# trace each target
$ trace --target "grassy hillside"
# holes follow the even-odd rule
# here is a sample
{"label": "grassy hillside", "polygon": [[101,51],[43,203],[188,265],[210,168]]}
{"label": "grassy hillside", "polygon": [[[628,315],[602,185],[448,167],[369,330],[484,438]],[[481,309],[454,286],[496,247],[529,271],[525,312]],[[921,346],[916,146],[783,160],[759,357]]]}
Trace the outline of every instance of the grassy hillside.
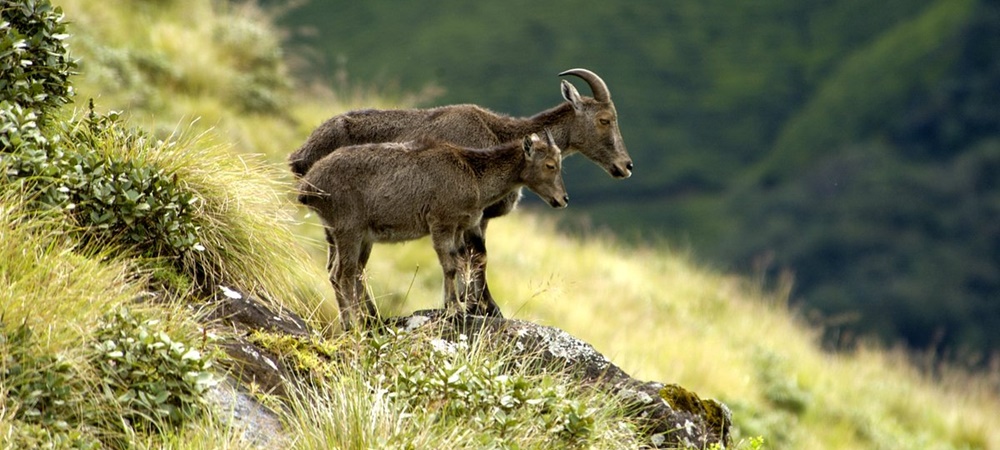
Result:
{"label": "grassy hillside", "polygon": [[[932,448],[949,449],[1000,448],[1000,436],[992,425],[997,399],[998,377],[971,378],[944,367],[934,380],[917,371],[903,352],[863,348],[851,354],[829,354],[817,348],[817,332],[799,324],[781,292],[761,292],[753,281],[721,274],[692,264],[688,256],[661,249],[638,249],[619,244],[611,237],[599,234],[583,240],[562,235],[551,220],[523,212],[491,226],[491,286],[507,315],[559,327],[589,342],[623,368],[639,378],[676,382],[706,396],[717,398],[731,406],[742,436],[764,436],[769,448],[859,449]],[[375,292],[390,304],[406,296],[405,309],[430,306],[438,300],[439,278],[433,253],[425,242],[376,249],[369,270]]]}
{"label": "grassy hillside", "polygon": [[[304,0],[286,8],[280,23],[288,29],[288,45],[313,64],[299,72],[402,86],[403,90],[439,85],[444,91],[434,104],[472,102],[514,115],[531,115],[559,102],[556,74],[571,67],[588,67],[605,78],[616,102],[622,135],[635,164],[635,176],[624,182],[600,175],[585,158],[571,158],[566,165],[566,182],[575,202],[566,215],[625,230],[658,235],[696,246],[698,259],[748,273],[792,271],[797,275],[791,302],[807,311],[811,322],[829,328],[825,345],[850,347],[847,335],[875,336],[890,344],[901,343],[919,351],[934,350],[950,361],[980,366],[1000,351],[1000,265],[1000,236],[994,225],[1000,218],[1000,194],[992,181],[1000,156],[1000,98],[994,94],[1000,82],[1000,6],[991,0],[857,0],[737,2],[718,0],[649,3],[511,0],[473,3],[457,0],[404,4],[391,0],[344,3]],[[261,0],[265,4],[288,5],[285,1]]]}
{"label": "grassy hillside", "polygon": [[[915,369],[905,354],[864,347],[851,354],[828,354],[817,347],[817,331],[803,326],[786,306],[785,292],[764,292],[755,281],[727,275],[693,264],[689,255],[653,244],[639,249],[597,232],[580,239],[559,232],[553,210],[523,210],[490,226],[490,284],[506,315],[559,327],[587,341],[638,378],[677,383],[732,407],[739,440],[762,435],[767,449],[1000,449],[1000,432],[994,424],[1000,410],[1000,372],[973,377],[939,366],[932,377]],[[208,1],[129,1],[116,9],[88,0],[64,0],[73,54],[82,59],[75,83],[81,116],[84,99],[94,97],[98,111],[125,110],[130,123],[165,138],[180,129],[172,145],[131,148],[110,136],[99,144],[113,155],[172,167],[209,205],[194,215],[203,244],[229,250],[211,255],[232,282],[263,290],[321,326],[330,322],[332,294],[322,270],[324,252],[319,225],[292,204],[284,157],[324,118],[357,106],[393,106],[371,91],[322,92],[297,86],[284,65],[277,33],[259,10]],[[174,340],[209,353],[183,291],[162,307],[110,314],[144,291],[145,279],[161,277],[141,258],[121,260],[103,247],[92,248],[71,238],[58,219],[23,213],[23,197],[14,192],[0,197],[0,234],[3,371],[9,375],[12,360],[28,360],[40,368],[65,367],[53,373],[82,373],[79,379],[99,385],[88,344],[108,330],[163,329]],[[431,418],[373,400],[363,379],[347,377],[352,368],[344,368],[328,390],[344,396],[306,400],[282,418],[299,439],[291,448],[390,446],[472,446],[477,442],[462,422],[440,430]],[[440,271],[428,242],[376,247],[369,266],[368,280],[384,311],[395,313],[440,305]],[[241,448],[249,445],[233,430],[209,416],[157,439],[117,423],[85,417],[60,436],[89,435],[96,423],[139,448]],[[6,408],[0,409],[0,438],[10,438],[28,409],[9,383],[0,390]],[[66,393],[73,411],[101,411],[116,418],[127,405]],[[33,327],[37,339],[21,339],[30,354],[58,356],[25,358],[10,345],[21,322]],[[606,440],[595,439],[594,447],[613,448],[614,424],[602,415],[595,426]],[[87,392],[64,378],[57,378],[58,392]],[[526,448],[542,448],[545,441],[533,435],[519,444]],[[30,388],[39,380],[9,377]],[[601,405],[605,400],[580,396],[578,400]],[[554,381],[530,379],[542,388]]]}

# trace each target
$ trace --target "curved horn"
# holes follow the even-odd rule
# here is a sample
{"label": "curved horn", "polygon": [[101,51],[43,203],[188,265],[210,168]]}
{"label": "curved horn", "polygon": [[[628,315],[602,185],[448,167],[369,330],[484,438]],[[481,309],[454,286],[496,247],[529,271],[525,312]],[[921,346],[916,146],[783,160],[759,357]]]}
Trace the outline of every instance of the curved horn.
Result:
{"label": "curved horn", "polygon": [[594,95],[594,99],[600,102],[610,102],[610,93],[604,81],[596,74],[589,70],[581,68],[575,68],[560,73],[559,76],[572,75],[579,77],[586,81],[589,84]]}
{"label": "curved horn", "polygon": [[548,145],[552,147],[558,147],[555,143],[554,139],[549,129],[545,127],[544,131],[546,136],[547,142]]}

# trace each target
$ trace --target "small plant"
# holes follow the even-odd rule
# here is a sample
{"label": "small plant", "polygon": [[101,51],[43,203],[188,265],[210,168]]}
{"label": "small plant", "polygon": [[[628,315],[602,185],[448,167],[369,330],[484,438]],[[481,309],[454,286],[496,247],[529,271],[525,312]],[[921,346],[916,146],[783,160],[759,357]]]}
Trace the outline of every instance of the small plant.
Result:
{"label": "small plant", "polygon": [[[760,436],[752,437],[747,440],[741,440],[733,445],[731,448],[735,450],[764,450],[764,446],[765,442],[764,438]],[[705,450],[724,450],[728,448],[719,443],[714,443]]]}
{"label": "small plant", "polygon": [[810,393],[801,386],[793,375],[789,374],[788,363],[778,355],[772,352],[760,351],[757,355],[757,375],[762,384],[764,397],[777,408],[799,416],[803,415],[808,408],[812,400]]}
{"label": "small plant", "polygon": [[433,422],[466,424],[475,428],[486,444],[504,445],[526,435],[545,436],[545,442],[585,446],[595,437],[595,424],[600,410],[577,392],[570,392],[564,379],[544,374],[532,374],[519,369],[500,353],[493,354],[472,346],[464,334],[455,342],[437,338],[429,339],[403,332],[388,332],[366,340],[367,359],[373,362],[370,378],[378,380],[390,399],[401,403],[408,410],[430,415]]}
{"label": "small plant", "polygon": [[171,336],[158,320],[135,317],[126,307],[121,307],[106,316],[95,336],[94,348],[96,352],[93,363],[101,374],[101,391],[106,400],[120,404],[122,410],[121,417],[134,427],[144,429],[150,426],[157,428],[164,425],[177,427],[204,414],[207,403],[203,394],[218,382],[211,371],[212,359],[205,351],[207,342],[203,342],[200,348]]}
{"label": "small plant", "polygon": [[290,77],[284,72],[283,55],[280,43],[274,38],[275,34],[265,23],[253,17],[240,14],[220,26],[213,33],[219,46],[223,49],[228,62],[236,71],[229,96],[243,112],[255,114],[281,114],[284,109],[286,97],[291,86]]}
{"label": "small plant", "polygon": [[75,73],[76,63],[70,58],[65,40],[69,37],[61,8],[52,6],[48,0],[0,0],[0,98],[19,105],[23,108],[44,116],[51,110],[69,102],[74,92],[68,78]]}
{"label": "small plant", "polygon": [[4,439],[2,443],[4,449],[69,449],[82,450],[102,448],[101,442],[94,437],[76,430],[56,430],[41,425],[22,422],[15,422],[9,431],[3,434]]}
{"label": "small plant", "polygon": [[12,412],[13,423],[9,443],[17,448],[96,448],[97,440],[80,432],[78,428],[82,420],[80,413],[82,399],[78,393],[86,390],[73,366],[59,355],[45,353],[36,342],[31,327],[25,323],[12,327],[0,321],[0,408]]}
{"label": "small plant", "polygon": [[[318,383],[307,378],[293,385],[286,421],[302,439],[299,444],[304,448],[626,448],[638,446],[635,427],[622,417],[619,402],[610,396],[581,387],[571,380],[533,364],[524,364],[524,355],[515,355],[510,347],[485,344],[489,337],[441,339],[427,332],[383,329],[376,332],[356,333],[345,336],[330,363],[330,370],[317,372],[334,375]],[[315,427],[325,431],[317,436]]]}

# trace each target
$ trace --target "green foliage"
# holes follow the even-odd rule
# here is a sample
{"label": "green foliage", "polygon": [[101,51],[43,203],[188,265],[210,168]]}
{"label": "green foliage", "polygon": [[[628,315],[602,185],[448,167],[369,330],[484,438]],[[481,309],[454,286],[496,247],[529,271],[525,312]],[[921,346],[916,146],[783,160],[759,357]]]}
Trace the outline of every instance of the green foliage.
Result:
{"label": "green foliage", "polygon": [[793,425],[797,419],[791,414],[782,410],[773,410],[754,407],[745,402],[736,401],[727,403],[733,408],[734,422],[734,441],[743,442],[753,436],[765,437],[772,448],[781,449],[792,449],[800,447],[799,430]]}
{"label": "green foliage", "polygon": [[196,344],[176,335],[172,336],[159,320],[135,316],[123,306],[108,314],[94,337],[94,364],[101,376],[100,391],[106,401],[119,404],[122,409],[121,417],[134,427],[140,429],[168,427],[178,427],[201,416],[206,411],[207,401],[204,394],[219,381],[212,371],[212,357],[205,341]]}
{"label": "green foliage", "polygon": [[3,400],[2,407],[13,412],[14,429],[7,445],[24,448],[98,448],[95,437],[83,435],[77,427],[81,420],[82,399],[78,393],[87,389],[74,367],[60,355],[49,354],[39,346],[30,326],[25,323],[15,326],[0,321],[0,396]]}
{"label": "green foliage", "polygon": [[[166,408],[190,400],[204,385],[208,365],[204,351],[205,340],[189,324],[191,309],[177,307],[161,296],[154,306],[133,304],[147,284],[138,266],[95,249],[83,249],[65,233],[65,225],[58,214],[40,212],[16,186],[0,184],[0,290],[0,449],[125,447],[132,438],[151,439],[169,419],[155,416]],[[182,400],[167,399],[168,406],[149,404],[149,397],[126,401],[125,390],[174,389]],[[123,303],[142,310],[141,317],[164,317],[158,324],[138,318],[130,322],[122,315],[101,319],[109,311],[117,311]],[[119,360],[95,342],[99,334],[125,352]],[[192,347],[202,351],[201,360],[193,359]],[[129,424],[121,419],[142,416]]]}
{"label": "green foliage", "polygon": [[[729,447],[735,450],[764,450],[765,439],[759,435],[746,440],[742,440]],[[707,450],[724,450],[726,447],[718,443],[714,443],[708,447]]]}
{"label": "green foliage", "polygon": [[[122,8],[109,8],[91,19],[84,14],[74,32],[74,51],[86,69],[73,81],[78,91],[84,95],[101,99],[102,103],[114,109],[127,109],[136,116],[157,123],[148,128],[169,133],[182,118],[201,117],[214,126],[225,124],[238,126],[244,115],[269,116],[286,127],[290,123],[279,120],[287,117],[292,81],[286,68],[286,56],[282,51],[280,34],[255,4],[222,2],[218,3],[140,0],[122,4]],[[260,130],[227,130],[222,125],[223,133],[231,132],[235,141],[256,133]],[[71,13],[87,9],[82,0],[70,0],[64,7]],[[273,139],[274,135],[265,132],[260,139]]]}
{"label": "green foliage", "polygon": [[284,55],[275,32],[266,26],[265,22],[254,18],[234,17],[229,21],[219,25],[215,33],[220,50],[231,63],[236,73],[230,96],[237,102],[243,112],[259,114],[281,114],[286,107],[287,93],[292,86],[291,79],[285,72],[283,62]]}
{"label": "green foliage", "polygon": [[834,72],[803,111],[790,120],[756,181],[770,188],[734,190],[728,207],[742,218],[734,233],[718,247],[723,258],[751,265],[753,260],[768,260],[764,271],[794,270],[796,291],[810,317],[826,328],[825,339],[830,347],[853,346],[859,335],[875,335],[887,342],[902,342],[917,349],[941,349],[940,357],[980,366],[1000,345],[992,330],[997,316],[993,301],[1000,290],[995,227],[997,188],[966,160],[989,172],[1000,122],[1000,105],[994,93],[998,75],[996,59],[986,55],[996,50],[1000,11],[990,2],[937,2],[912,20],[901,24],[857,52]]}
{"label": "green foliage", "polygon": [[[751,190],[735,198],[732,206],[757,225],[749,238],[729,242],[731,251],[740,259],[751,260],[757,249],[779,243],[766,272],[789,266],[797,268],[796,290],[809,301],[804,308],[811,316],[827,317],[826,336],[828,344],[850,346],[857,330],[878,335],[888,341],[902,339],[915,348],[939,345],[949,350],[947,356],[973,365],[982,362],[982,351],[1000,345],[996,335],[988,332],[992,318],[990,297],[1000,288],[1000,270],[996,265],[998,236],[992,227],[1000,215],[1000,208],[994,182],[1000,146],[993,140],[976,145],[954,160],[927,168],[920,164],[902,164],[890,154],[895,150],[879,143],[848,148],[817,163],[814,169],[801,172],[795,180],[776,188],[764,199],[750,204],[757,194]],[[955,245],[957,238],[971,247],[964,249]],[[933,216],[925,211],[937,209]]]}
{"label": "green foliage", "polygon": [[[2,149],[0,156],[7,165],[11,165],[13,156],[8,154],[20,149],[32,153],[44,152],[45,148],[51,145],[48,137],[44,136],[39,126],[37,112],[29,108],[5,100],[0,103],[0,142]],[[8,175],[16,174],[15,169],[9,167],[4,171]]]}
{"label": "green foliage", "polygon": [[435,338],[425,342],[423,348],[413,348],[408,336],[402,333],[389,332],[383,335],[374,335],[365,342],[376,365],[377,375],[389,389],[388,397],[403,403],[407,409],[416,410],[431,408],[432,422],[452,423],[457,422],[469,424],[482,436],[484,445],[504,445],[509,436],[527,432],[522,430],[538,429],[543,435],[551,436],[551,444],[584,445],[593,438],[595,416],[597,409],[570,395],[562,381],[551,377],[534,377],[523,374],[511,374],[504,360],[490,360],[474,361],[469,359],[470,346],[466,336],[460,335],[457,343]]}
{"label": "green foliage", "polygon": [[[0,104],[0,140],[5,146],[0,155],[0,177],[21,186],[39,208],[60,213],[69,220],[69,233],[92,248],[115,248],[129,255],[158,260],[154,265],[170,264],[175,275],[170,284],[182,290],[185,286],[245,282],[244,290],[294,306],[306,318],[318,312],[329,319],[333,316],[311,284],[302,282],[310,273],[309,269],[276,271],[270,266],[280,260],[283,267],[299,267],[309,263],[299,248],[287,244],[294,239],[287,228],[275,227],[275,221],[287,220],[277,198],[277,193],[263,168],[249,160],[201,141],[183,138],[155,139],[141,130],[126,125],[120,113],[90,114],[41,127],[34,112],[6,102]],[[273,258],[264,261],[254,255],[264,249],[273,249]]]}
{"label": "green foliage", "polygon": [[[308,392],[352,388],[336,387],[347,383],[345,379],[358,380],[362,391],[347,394],[374,398],[381,407],[397,411],[418,429],[441,430],[445,435],[427,445],[494,447],[569,448],[606,448],[612,441],[615,446],[636,438],[634,431],[622,421],[615,400],[581,387],[573,387],[572,381],[563,377],[523,366],[522,358],[511,358],[502,347],[486,349],[472,344],[461,334],[455,342],[430,336],[426,333],[386,330],[361,336],[350,336],[337,356],[324,356],[321,360],[331,359],[327,369],[318,370],[311,364],[300,365],[297,371],[310,380],[305,402],[311,402]],[[411,448],[412,434],[396,430],[386,435],[375,437],[381,448]],[[290,355],[304,351],[300,346],[272,345],[268,349],[285,348],[292,352],[282,354],[282,359],[290,362],[308,360],[312,358]],[[343,446],[374,445],[357,436],[337,436]],[[336,415],[368,414],[354,410],[345,410],[332,413]],[[350,423],[355,417],[342,417],[341,423]],[[605,428],[612,423],[620,423],[620,428]],[[365,423],[370,417],[357,417]],[[344,431],[360,435],[358,430]]]}
{"label": "green foliage", "polygon": [[77,430],[62,431],[49,428],[36,424],[21,422],[16,422],[5,432],[0,431],[0,436],[5,437],[0,447],[6,450],[29,449],[76,449],[81,450],[102,448],[100,441]]}
{"label": "green foliage", "polygon": [[[722,0],[653,4],[556,1],[543,4],[527,1],[469,4],[455,0],[426,5],[404,5],[382,0],[344,6],[315,1],[290,10],[283,20],[290,30],[294,52],[309,55],[320,78],[340,70],[353,79],[415,91],[432,82],[447,89],[435,103],[477,103],[509,114],[530,115],[560,102],[557,73],[576,66],[592,68],[606,80],[618,107],[623,136],[636,164],[636,175],[624,184],[599,175],[599,169],[578,157],[568,160],[567,183],[578,199],[600,204],[637,203],[641,194],[664,196],[723,189],[748,163],[763,157],[785,121],[798,110],[841,59],[897,23],[904,22],[932,0],[890,0],[877,5],[860,0],[803,3],[791,1],[733,2]],[[505,14],[511,7],[524,12],[523,17]],[[587,87],[571,78],[587,94]],[[649,217],[647,226],[659,223]],[[633,208],[640,213],[644,203]]]}
{"label": "green foliage", "polygon": [[198,198],[178,183],[177,176],[153,165],[145,165],[120,153],[111,153],[108,149],[127,148],[136,153],[152,152],[154,146],[164,146],[170,143],[154,142],[140,131],[127,129],[120,120],[120,114],[97,115],[92,112],[86,119],[61,122],[61,135],[45,137],[30,112],[26,114],[16,105],[0,104],[2,124],[0,139],[11,152],[4,155],[6,174],[9,180],[24,183],[26,188],[37,193],[36,199],[41,206],[65,212],[79,228],[84,241],[133,249],[136,254],[149,257],[163,257],[175,259],[185,252],[198,250],[197,229],[193,219]]}
{"label": "green foliage", "polygon": [[0,101],[7,101],[21,105],[24,109],[34,111],[43,117],[51,110],[71,101],[73,90],[69,80],[77,64],[68,55],[66,26],[61,8],[52,6],[48,0],[0,0]]}
{"label": "green foliage", "polygon": [[809,393],[801,387],[793,374],[788,374],[788,363],[775,354],[761,351],[757,356],[758,378],[760,379],[764,398],[777,408],[784,410],[795,415],[801,415],[805,413],[810,405],[811,397]]}
{"label": "green foliage", "polygon": [[[0,178],[17,183],[42,208],[60,213],[68,220],[67,233],[92,248],[111,248],[115,253],[155,259],[160,267],[165,260],[174,267],[172,281],[160,278],[181,289],[194,283],[202,285],[246,283],[242,289],[284,304],[309,317],[318,313],[330,320],[334,315],[313,286],[305,281],[311,274],[303,251],[287,244],[294,238],[287,228],[275,227],[275,219],[289,225],[273,180],[259,164],[206,141],[204,134],[193,138],[172,133],[163,140],[128,125],[120,113],[95,114],[92,104],[88,115],[46,122],[40,119],[42,113],[20,103],[0,100]],[[276,39],[256,16],[239,14],[235,28],[224,27],[222,21],[206,23],[222,41],[224,66],[249,76],[267,73],[270,81],[253,84],[274,94],[287,79],[281,75],[283,67]],[[205,67],[183,72],[184,82],[194,89],[215,88],[201,83],[232,79],[231,73],[203,76]],[[131,55],[153,55],[156,62],[148,60],[148,70],[177,68],[177,64],[160,53],[139,52]],[[148,7],[183,14],[187,7],[165,3]],[[254,255],[269,248],[275,252],[270,260],[262,261]],[[289,274],[272,270],[271,263],[289,268]],[[266,100],[258,109],[277,107]],[[125,72],[135,72],[134,67],[121,67]],[[35,65],[56,61],[44,59]]]}
{"label": "green foliage", "polygon": [[805,163],[814,163],[841,146],[867,138],[878,131],[886,128],[894,116],[905,110],[908,102],[918,93],[930,90],[956,63],[957,52],[952,51],[963,30],[961,24],[967,22],[972,11],[973,1],[939,1],[914,20],[905,22],[886,32],[868,46],[853,53],[819,88],[808,104],[785,124],[763,166],[759,183],[773,184],[801,170]]}
{"label": "green foliage", "polygon": [[[518,258],[497,258],[495,264],[510,268],[499,272],[536,276],[544,276],[536,264],[551,274],[552,267],[562,267],[564,272],[545,283],[573,302],[548,302],[530,294],[502,295],[524,314],[544,320],[557,321],[561,327],[583,331],[597,345],[622,358],[637,373],[670,378],[703,392],[720,393],[734,399],[734,418],[743,430],[736,448],[758,445],[747,436],[767,436],[767,443],[775,448],[996,448],[997,434],[990,419],[996,416],[996,387],[979,378],[963,377],[935,385],[905,368],[903,356],[887,357],[881,352],[831,356],[817,351],[811,342],[812,334],[794,325],[785,312],[775,310],[775,301],[756,302],[759,294],[742,289],[740,281],[697,268],[684,258],[648,250],[637,253],[605,238],[577,241],[558,235],[550,223],[538,228],[539,222],[511,217],[507,223],[497,223],[499,233],[493,242],[498,246],[514,240],[519,246]],[[651,174],[662,168],[667,177],[695,172],[695,176],[672,179],[684,186],[703,186],[711,177],[726,178],[722,165],[732,164],[723,153],[716,153],[720,141],[749,154],[765,153],[754,139],[739,142],[738,137],[757,136],[766,142],[774,132],[787,107],[780,98],[790,98],[801,105],[812,90],[837,65],[837,60],[888,26],[914,15],[914,5],[924,2],[889,0],[885,2],[840,1],[817,3],[799,3],[801,10],[810,5],[823,5],[822,11],[803,15],[783,2],[754,2],[733,6],[720,2],[712,9],[701,9],[712,1],[671,5],[663,16],[638,9],[628,20],[606,20],[617,4],[607,3],[574,9],[580,14],[532,21],[513,18],[519,23],[529,23],[534,27],[531,36],[545,36],[545,26],[558,23],[568,35],[579,35],[579,29],[563,24],[585,16],[584,12],[606,12],[587,33],[611,29],[621,42],[633,42],[632,48],[654,49],[669,43],[670,51],[648,51],[650,65],[630,64],[622,47],[606,43],[594,54],[613,55],[621,69],[608,77],[622,113],[644,116],[627,127],[655,132],[656,153],[650,152],[636,159],[649,167],[647,175],[616,186],[660,187]],[[60,349],[58,355],[98,351],[91,339],[71,340],[64,336],[88,335],[94,327],[95,311],[108,311],[111,305],[129,302],[143,285],[134,270],[113,256],[120,252],[101,253],[96,257],[84,257],[73,250],[74,241],[62,226],[45,214],[46,221],[39,221],[40,214],[8,216],[10,197],[5,193],[0,198],[0,258],[3,274],[0,278],[0,302],[7,317],[15,317],[14,324],[28,316],[30,324],[45,323],[45,327],[34,327],[44,348],[35,355],[53,354],[51,348]],[[206,252],[186,252],[209,262],[218,275],[252,287],[265,286],[267,291],[288,295],[295,290],[272,280],[285,272],[302,272],[310,266],[291,264],[288,249],[296,247],[284,234],[282,215],[271,208],[274,186],[260,179],[279,175],[261,175],[260,167],[233,154],[199,140],[182,142],[165,155],[157,152],[144,158],[128,157],[133,160],[165,162],[166,173],[174,173],[202,200],[199,205],[204,208],[197,216]],[[486,444],[456,417],[449,428],[440,413],[450,410],[443,404],[429,405],[427,415],[400,400],[388,398],[392,385],[383,384],[377,376],[382,373],[387,381],[397,376],[388,363],[378,371],[359,369],[370,365],[346,365],[339,377],[330,378],[326,389],[309,392],[310,403],[297,405],[295,411],[282,410],[290,434],[302,448],[481,448],[499,440],[488,435]],[[104,3],[87,0],[66,0],[64,4],[97,11],[80,21],[79,31],[91,31],[105,26],[137,40],[135,46],[108,50],[130,63],[149,57],[150,72],[158,71],[164,78],[134,76],[132,65],[119,75],[139,85],[105,83],[93,92],[126,91],[128,100],[114,106],[129,104],[139,108],[150,106],[134,93],[149,92],[160,108],[167,104],[174,110],[143,109],[137,115],[152,112],[172,130],[181,115],[202,115],[203,110],[189,109],[191,101],[211,103],[227,96],[221,86],[231,85],[232,78],[211,70],[217,65],[201,63],[201,52],[182,50],[184,62],[152,47],[137,30],[164,30],[159,20],[168,20],[160,7],[178,5],[185,10],[204,10],[209,0],[193,2],[134,2],[135,8],[109,8]],[[167,432],[163,440],[140,429],[121,430],[117,404],[91,405],[91,418],[114,418],[120,424],[84,424],[64,432],[10,419],[16,409],[0,409],[0,448],[71,447],[79,435],[81,442],[93,442],[90,432],[101,432],[104,445],[141,448],[243,448],[235,444],[208,439],[189,439],[186,429],[204,429],[200,423]],[[912,114],[900,115],[891,138],[919,136],[918,130],[942,130],[941,136],[952,136],[956,117],[965,127],[990,129],[992,122],[965,121],[969,117],[984,118],[992,97],[976,90],[973,102],[953,102],[966,94],[939,86],[939,90],[918,94]],[[951,166],[950,176],[968,183],[965,192],[977,192],[975,199],[961,197],[961,209],[975,212],[990,200],[996,158],[989,139],[978,138],[975,152],[960,155]],[[587,443],[596,448],[634,448],[640,446],[629,438],[628,426],[619,427],[605,407],[615,408],[605,397],[589,398],[572,394],[566,398],[581,399],[580,405],[604,408]],[[296,144],[287,134],[260,132],[277,129],[269,118],[255,117],[253,122],[229,109],[221,109],[226,121],[210,116],[199,123],[221,124],[219,128],[234,127],[252,128],[272,141],[273,148],[292,147]],[[750,341],[781,352],[784,363],[776,364],[772,384],[779,387],[766,400],[762,382],[766,378],[757,371],[764,364],[744,354]],[[703,95],[725,78],[728,93],[743,93],[738,102],[726,95],[713,98],[722,111],[733,105],[742,105],[728,114],[701,114],[694,110],[706,104]],[[783,69],[771,66],[767,47],[778,47],[786,44],[781,53],[793,53],[817,63]],[[648,115],[649,110],[633,109],[634,113],[627,113],[625,106],[637,91],[650,100],[676,108],[670,112]],[[973,14],[984,22],[977,37],[984,44],[964,50],[972,54],[992,55],[990,14]],[[778,406],[793,391],[792,387],[808,393],[809,400],[803,415]],[[742,79],[736,70],[723,77],[726,64],[743,52],[757,79]],[[786,74],[793,80],[803,79],[780,96],[767,89],[753,90],[753,86],[771,87],[769,75]],[[419,16],[403,14],[387,15],[374,14],[369,20],[355,20],[358,27],[370,27],[375,34],[386,31],[373,25],[375,18],[392,17],[404,24]],[[410,348],[400,346],[402,354],[384,358],[384,362],[420,357],[430,351],[426,343]],[[693,207],[715,229],[728,230],[733,218],[721,221],[711,215],[711,208]],[[39,143],[65,139],[57,126],[27,137]],[[675,36],[660,38],[646,36],[642,24],[655,24],[658,29],[682,30]],[[402,271],[384,267],[372,278],[410,278],[412,266]],[[466,22],[463,36],[475,38],[480,27],[464,11],[454,17]],[[569,64],[593,67],[603,75],[605,71],[586,60],[573,59],[554,62],[551,72],[566,68]],[[516,442],[520,448],[550,448],[553,440],[545,437]],[[662,87],[651,90],[636,82],[644,77],[669,80],[663,85],[678,88],[674,92]],[[88,368],[76,373],[89,377],[86,386],[100,386],[93,367],[74,359],[74,366]],[[775,98],[766,120],[754,114],[757,100]],[[781,34],[767,24],[790,23],[803,30],[799,33]],[[636,336],[650,336],[669,328],[672,339],[638,342]],[[643,200],[642,210],[667,208],[651,208],[648,199],[661,193],[651,189],[631,198]],[[996,86],[986,71],[980,71],[971,79],[983,86]],[[945,111],[951,119],[923,121],[925,111]],[[527,35],[515,27],[502,28],[496,35],[512,38]],[[155,277],[169,283],[180,271],[170,266]],[[159,42],[175,44],[191,37],[163,33]],[[827,46],[798,46],[803,43],[831,38],[839,43]],[[91,389],[74,395],[99,397],[99,402],[116,400],[103,397],[100,390]],[[720,170],[698,168],[702,157],[719,163]],[[775,36],[762,50],[751,52],[764,35]],[[257,151],[242,138],[232,138],[242,151]],[[620,76],[634,74],[636,78],[626,83],[627,89],[619,90]],[[331,106],[301,102],[307,109],[329,111]],[[449,71],[463,69],[461,65],[441,66],[429,62],[418,68],[449,67]],[[614,298],[617,314],[607,315],[607,298]],[[667,69],[643,70],[658,61],[668,61]],[[21,117],[39,112],[24,108],[19,112],[12,108],[9,113]],[[986,296],[976,311],[989,313],[990,299]],[[29,237],[18,230],[27,226],[43,231]],[[976,280],[989,292],[989,271]],[[166,319],[184,315],[180,309],[159,314]],[[976,245],[986,249],[990,233],[978,233],[984,236]],[[336,410],[321,402],[345,399]],[[213,39],[195,40],[205,49],[212,48]],[[203,72],[183,71],[179,60]],[[950,260],[949,267],[963,267],[966,260]],[[921,150],[946,148],[951,145],[920,146]],[[517,408],[513,414],[538,412],[529,408]],[[657,197],[658,205],[670,205],[668,197]],[[314,285],[326,284],[321,275],[311,280]],[[725,37],[734,35],[743,40],[735,45]],[[452,360],[453,367],[465,366],[463,358]],[[969,217],[957,215],[946,220],[969,221]],[[437,45],[440,53],[450,51],[450,45]],[[363,99],[359,104],[374,105],[379,100]],[[115,26],[115,24],[146,24],[150,27]],[[957,86],[971,84],[968,79],[958,78]],[[618,217],[634,221],[634,216],[621,212]],[[785,89],[787,78],[772,84]],[[626,139],[634,150],[635,144],[626,129]],[[726,5],[735,12],[726,21]],[[758,199],[752,197],[746,207],[752,209]],[[529,228],[540,231],[527,236],[522,231]],[[441,442],[457,442],[463,445],[432,445]],[[534,423],[529,419],[515,419],[513,423]],[[946,191],[963,184],[953,180]],[[872,210],[889,210],[891,202]],[[496,20],[507,19],[509,15],[494,14]],[[347,362],[365,360],[354,354]],[[300,134],[308,132],[307,125],[300,125]],[[970,229],[990,231],[980,224]],[[466,57],[478,56],[478,52],[464,52]],[[479,92],[493,91],[476,84]],[[579,388],[567,383],[568,393]],[[926,175],[926,171],[908,172],[912,175]],[[715,123],[727,124],[723,133]],[[965,142],[948,138],[942,143]],[[449,33],[431,26],[431,32]],[[808,390],[794,382],[802,379]],[[997,58],[972,58],[988,62]],[[592,168],[578,170],[586,176]],[[67,328],[73,333],[53,333]],[[115,73],[104,80],[118,80]],[[296,116],[308,114],[303,111],[293,111]],[[493,48],[501,49],[507,45],[502,42]],[[201,81],[192,78],[200,74],[205,76]],[[927,117],[937,118],[943,114],[933,113]],[[304,425],[292,422],[301,417]],[[81,252],[91,256],[92,248]],[[106,441],[103,434],[115,434]],[[746,135],[748,129],[760,134]],[[121,148],[107,151],[129,152]],[[690,125],[696,132],[684,131]],[[434,293],[436,286],[424,290]],[[220,15],[210,20],[225,20]],[[364,434],[374,428],[378,433]],[[591,192],[602,188],[595,184]],[[151,148],[140,147],[146,154]],[[7,385],[0,382],[0,392]],[[417,14],[428,8],[421,6]],[[544,76],[552,76],[546,68]],[[169,329],[171,339],[177,338]],[[7,153],[0,154],[7,161]]]}

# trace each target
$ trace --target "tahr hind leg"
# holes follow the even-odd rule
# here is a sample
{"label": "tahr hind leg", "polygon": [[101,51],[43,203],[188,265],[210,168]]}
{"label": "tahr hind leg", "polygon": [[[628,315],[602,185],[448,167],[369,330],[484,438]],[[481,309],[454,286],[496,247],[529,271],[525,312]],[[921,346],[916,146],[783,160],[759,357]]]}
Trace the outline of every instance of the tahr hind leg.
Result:
{"label": "tahr hind leg", "polygon": [[369,317],[377,320],[378,316],[378,312],[376,306],[367,289],[364,283],[365,271],[366,266],[372,251],[372,242],[365,241],[361,243],[358,261],[359,269],[359,275],[357,278],[357,285],[355,291],[361,293],[362,297],[362,311]]}
{"label": "tahr hind leg", "polygon": [[331,265],[330,280],[336,293],[341,312],[341,321],[345,330],[349,330],[357,326],[364,328],[377,319],[373,306],[369,306],[361,279],[362,275],[362,268],[359,263],[364,243],[360,236],[352,234],[333,235],[335,259]]}

